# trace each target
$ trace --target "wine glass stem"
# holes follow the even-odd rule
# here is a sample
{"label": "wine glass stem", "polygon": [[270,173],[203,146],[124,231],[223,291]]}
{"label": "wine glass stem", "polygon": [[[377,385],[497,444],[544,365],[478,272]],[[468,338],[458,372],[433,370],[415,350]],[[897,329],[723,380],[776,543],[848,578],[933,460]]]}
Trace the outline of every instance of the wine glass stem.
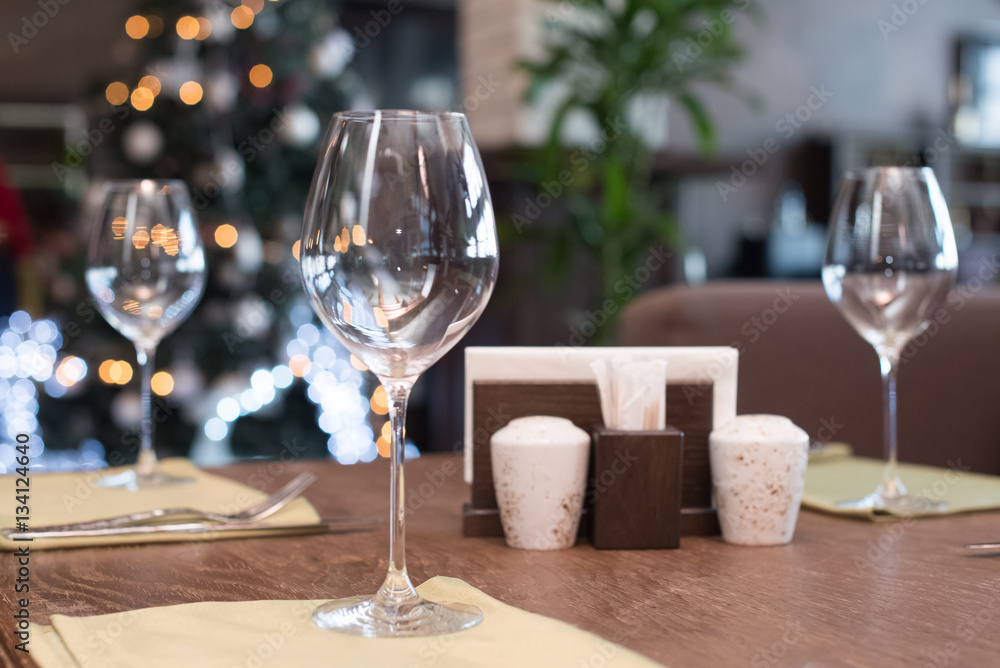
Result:
{"label": "wine glass stem", "polygon": [[149,477],[155,474],[157,466],[157,461],[153,445],[153,428],[151,399],[152,379],[156,347],[154,346],[148,347],[142,344],[136,344],[137,361],[141,371],[141,443],[136,466],[136,474],[141,477]]}
{"label": "wine glass stem", "polygon": [[898,353],[888,352],[879,355],[883,394],[883,438],[885,454],[885,464],[883,476],[882,492],[884,496],[899,496],[906,493],[898,479],[897,452],[897,399],[896,388],[899,357]]}
{"label": "wine glass stem", "polygon": [[378,603],[389,605],[399,605],[418,601],[419,597],[406,572],[405,553],[404,440],[403,434],[408,399],[413,382],[396,380],[390,381],[382,380],[389,402],[389,417],[391,430],[390,459],[391,480],[390,503],[391,518],[390,525],[390,559],[388,575],[375,598]]}

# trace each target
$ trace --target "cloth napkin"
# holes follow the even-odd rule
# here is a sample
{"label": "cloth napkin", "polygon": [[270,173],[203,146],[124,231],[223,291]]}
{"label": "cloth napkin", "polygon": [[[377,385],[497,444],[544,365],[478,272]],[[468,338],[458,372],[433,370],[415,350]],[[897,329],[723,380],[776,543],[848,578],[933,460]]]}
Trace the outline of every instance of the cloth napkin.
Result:
{"label": "cloth napkin", "polygon": [[[892,519],[886,512],[867,509],[845,509],[837,506],[837,502],[861,498],[873,492],[882,479],[884,462],[880,460],[852,456],[849,449],[841,445],[810,454],[801,506],[825,512],[874,519]],[[911,464],[899,464],[899,476],[910,494],[947,502],[947,509],[944,514],[951,514],[1000,509],[1000,477],[978,474],[964,470],[959,461],[949,469]]]}
{"label": "cloth napkin", "polygon": [[160,607],[89,617],[52,616],[50,626],[31,625],[30,655],[43,668],[177,668],[227,668],[231,666],[265,666],[269,668],[303,668],[333,666],[340,668],[419,668],[530,667],[551,668],[591,666],[614,668],[647,668],[661,665],[622,647],[571,625],[505,605],[458,579],[435,577],[417,588],[429,600],[462,602],[478,606],[484,612],[484,621],[476,627],[453,634],[420,638],[382,639],[360,638],[319,629],[311,624],[311,610],[325,601],[277,601],[207,602]]}
{"label": "cloth napkin", "polygon": [[[98,478],[126,471],[128,467],[66,473],[31,473],[30,478],[29,497],[30,517],[28,527],[86,521],[153,509],[179,506],[225,513],[237,512],[266,498],[267,494],[246,485],[202,471],[186,459],[174,458],[161,461],[162,470],[167,474],[195,478],[193,483],[132,491],[122,488],[97,487]],[[34,539],[30,542],[18,542],[0,536],[0,550],[11,551],[28,545],[32,550],[119,544],[239,538],[249,534],[239,531],[190,534],[175,533],[114,536]],[[262,520],[261,524],[319,524],[320,517],[307,501],[301,496],[273,515]],[[0,481],[0,521],[0,527],[15,527],[15,475],[2,475]],[[255,530],[253,536],[268,535]],[[285,530],[276,533],[288,534]]]}

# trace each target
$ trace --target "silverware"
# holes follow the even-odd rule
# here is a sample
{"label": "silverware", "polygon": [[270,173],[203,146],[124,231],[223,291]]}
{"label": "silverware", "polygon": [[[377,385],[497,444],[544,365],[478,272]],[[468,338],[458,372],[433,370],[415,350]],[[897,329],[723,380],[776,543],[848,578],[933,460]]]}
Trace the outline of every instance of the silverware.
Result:
{"label": "silverware", "polygon": [[219,523],[244,525],[258,521],[275,513],[297,497],[316,480],[316,476],[309,472],[304,472],[264,500],[240,512],[231,514],[222,514],[198,509],[181,507],[156,509],[89,521],[34,527],[34,531],[63,533],[70,531],[131,526],[154,519],[162,519],[176,517],[190,517]]}
{"label": "silverware", "polygon": [[964,547],[967,549],[976,550],[996,550],[1000,551],[1000,543],[980,543],[976,544],[968,544]]}
{"label": "silverware", "polygon": [[205,534],[236,531],[257,532],[308,531],[325,532],[340,528],[350,529],[355,525],[359,527],[380,522],[380,518],[345,518],[343,519],[324,519],[317,523],[271,524],[240,524],[236,523],[224,524],[200,522],[153,525],[127,526],[57,530],[43,528],[25,531],[8,528],[0,530],[0,534],[9,539],[16,539],[91,537],[172,533]]}

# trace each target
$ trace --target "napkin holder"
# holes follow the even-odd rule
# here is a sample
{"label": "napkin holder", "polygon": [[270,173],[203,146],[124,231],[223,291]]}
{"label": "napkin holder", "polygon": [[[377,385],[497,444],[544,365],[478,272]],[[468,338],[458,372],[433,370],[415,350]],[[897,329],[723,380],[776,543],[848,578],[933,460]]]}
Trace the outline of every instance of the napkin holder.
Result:
{"label": "napkin holder", "polygon": [[664,431],[622,431],[596,427],[592,431],[592,455],[587,498],[589,532],[592,545],[599,549],[678,549],[681,531],[683,470],[682,462],[684,433],[668,425]]}
{"label": "napkin holder", "polygon": [[[536,415],[550,415],[569,419],[586,431],[603,422],[596,381],[498,381],[486,380],[472,382],[471,432],[474,455],[472,460],[471,501],[463,506],[463,535],[471,537],[502,537],[503,533],[493,482],[489,442],[493,433],[515,418]],[[713,383],[693,382],[668,382],[666,388],[667,421],[675,431],[683,433],[684,443],[680,469],[681,487],[680,535],[714,536],[720,534],[717,514],[712,502],[712,487],[708,451],[708,439],[713,423]],[[584,528],[590,520],[580,523]]]}

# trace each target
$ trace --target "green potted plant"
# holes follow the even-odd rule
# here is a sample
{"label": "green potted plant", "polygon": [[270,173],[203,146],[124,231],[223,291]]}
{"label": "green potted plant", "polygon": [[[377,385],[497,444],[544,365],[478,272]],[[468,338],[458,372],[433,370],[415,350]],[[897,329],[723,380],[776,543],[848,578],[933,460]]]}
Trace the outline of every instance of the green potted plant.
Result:
{"label": "green potted plant", "polygon": [[[676,222],[665,206],[666,189],[654,184],[654,151],[642,128],[651,120],[665,128],[666,117],[648,118],[666,107],[656,102],[669,100],[688,114],[701,150],[710,153],[716,144],[713,123],[697,95],[696,85],[711,84],[733,88],[731,70],[742,59],[742,49],[735,35],[735,24],[749,7],[749,0],[572,0],[553,5],[546,15],[545,57],[520,64],[529,74],[528,98],[535,101],[549,86],[556,85],[564,94],[553,116],[546,144],[523,165],[525,176],[554,198],[559,197],[569,214],[568,224],[562,226],[536,225],[531,215],[514,214],[512,222],[516,232],[544,238],[550,251],[547,266],[549,278],[562,279],[572,258],[582,249],[600,268],[599,322],[591,323],[592,335],[581,337],[592,343],[607,342],[613,333],[619,311],[635,294],[645,272],[662,260],[663,247],[675,248],[681,243]],[[595,139],[582,147],[566,143],[568,121],[577,122],[588,119]]]}

